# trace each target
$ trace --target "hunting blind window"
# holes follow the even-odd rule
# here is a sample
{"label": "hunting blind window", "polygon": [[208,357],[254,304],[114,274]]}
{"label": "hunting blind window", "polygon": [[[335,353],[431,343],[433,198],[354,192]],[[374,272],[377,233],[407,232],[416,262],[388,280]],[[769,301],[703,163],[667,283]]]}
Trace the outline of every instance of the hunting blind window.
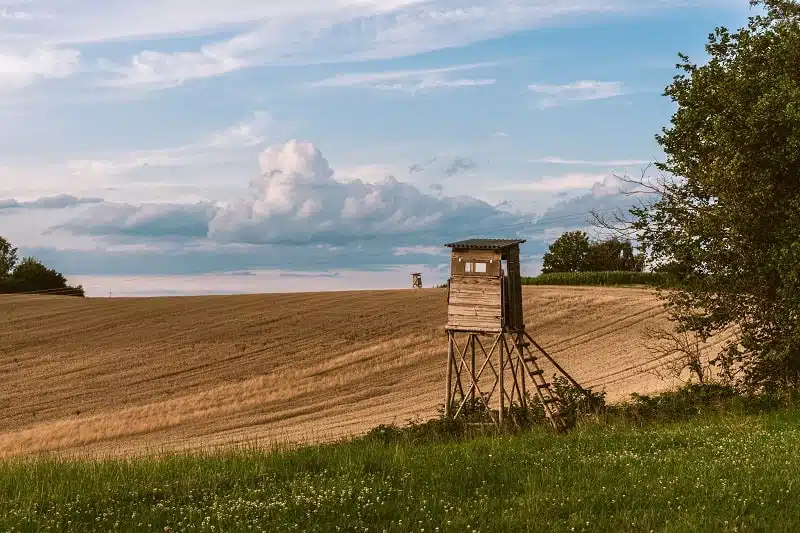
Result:
{"label": "hunting blind window", "polygon": [[487,273],[487,264],[484,262],[465,262],[465,273]]}

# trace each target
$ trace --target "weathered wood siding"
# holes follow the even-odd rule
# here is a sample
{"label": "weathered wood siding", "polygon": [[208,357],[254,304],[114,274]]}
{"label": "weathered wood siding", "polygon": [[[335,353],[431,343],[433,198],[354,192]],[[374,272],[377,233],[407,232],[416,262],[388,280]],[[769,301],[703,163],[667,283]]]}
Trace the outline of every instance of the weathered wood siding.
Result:
{"label": "weathered wood siding", "polygon": [[493,276],[487,275],[455,274],[451,277],[448,310],[448,328],[453,329],[499,332],[502,328],[502,314],[501,281],[498,260],[498,274]]}

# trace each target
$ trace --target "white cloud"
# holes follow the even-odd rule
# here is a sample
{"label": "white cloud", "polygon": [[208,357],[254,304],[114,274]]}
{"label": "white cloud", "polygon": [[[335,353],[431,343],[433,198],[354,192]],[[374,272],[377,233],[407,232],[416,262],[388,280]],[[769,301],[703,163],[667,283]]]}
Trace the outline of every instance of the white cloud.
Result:
{"label": "white cloud", "polygon": [[80,60],[80,54],[77,50],[46,47],[41,47],[25,52],[0,50],[0,91],[22,89],[40,81],[65,78],[77,72]]}
{"label": "white cloud", "polygon": [[650,163],[650,161],[644,160],[585,160],[565,159],[557,157],[542,157],[544,158],[530,159],[529,162],[534,163],[539,163],[559,165],[582,166],[607,167],[636,166],[639,165],[646,165]]}
{"label": "white cloud", "polygon": [[568,103],[606,99],[616,97],[625,94],[623,83],[618,81],[607,82],[583,80],[561,85],[537,84],[528,85],[529,90],[544,97],[539,101],[539,108],[559,107]]}
{"label": "white cloud", "polygon": [[135,151],[97,159],[74,159],[67,162],[67,168],[73,175],[91,177],[121,175],[137,169],[148,168],[169,168],[225,162],[230,160],[235,154],[237,150],[248,149],[261,145],[268,140],[272,123],[269,115],[264,112],[256,112],[250,118],[223,130],[208,135],[195,142],[169,148]]}
{"label": "white cloud", "polygon": [[469,197],[441,198],[423,194],[418,188],[389,177],[377,183],[337,180],[327,160],[312,143],[292,141],[284,145],[272,147],[262,153],[259,160],[263,176],[251,182],[252,196],[223,208],[209,224],[209,237],[223,241],[259,243],[290,243],[335,242],[365,237],[392,236],[401,239],[423,232],[439,232],[451,225],[465,232],[467,228],[491,227],[512,218],[484,202]]}
{"label": "white cloud", "polygon": [[[104,61],[101,66],[111,77],[102,82],[106,85],[152,89],[172,87],[191,80],[217,76],[238,70],[264,64],[304,64],[398,58],[465,45],[522,30],[595,14],[641,12],[676,7],[661,0],[573,0],[558,2],[546,0],[470,0],[466,3],[453,0],[298,0],[294,2],[259,2],[255,0],[232,0],[224,3],[213,0],[175,0],[105,3],[94,0],[75,0],[67,4],[54,0],[43,0],[42,6],[52,17],[7,34],[6,39],[67,44],[171,37],[202,36],[207,42],[193,49],[177,51],[160,44],[152,44],[134,54],[126,61]],[[434,80],[433,86],[469,86],[492,83],[492,78],[444,80]],[[694,4],[717,0],[693,0]],[[390,83],[384,88],[399,88]]]}
{"label": "white cloud", "polygon": [[497,81],[493,78],[466,78],[452,77],[453,73],[468,71],[493,66],[493,63],[476,63],[470,64],[430,69],[371,72],[341,74],[307,84],[312,87],[349,87],[408,92],[414,94],[420,92],[448,88],[459,88],[492,85]]}
{"label": "white cloud", "polygon": [[602,183],[609,175],[605,174],[569,173],[561,176],[553,177],[548,177],[523,183],[515,183],[499,185],[491,187],[490,190],[496,191],[519,192],[531,192],[554,193],[566,191],[585,189],[590,189],[598,183]]}
{"label": "white cloud", "polygon": [[519,216],[501,210],[485,202],[466,196],[452,198],[425,194],[413,185],[399,182],[390,175],[371,183],[348,176],[335,175],[327,160],[315,146],[309,142],[291,141],[265,150],[258,156],[262,175],[251,182],[250,196],[229,202],[211,201],[169,202],[134,204],[129,200],[117,203],[107,202],[87,208],[54,228],[80,235],[150,239],[197,239],[223,243],[267,244],[326,244],[334,246],[360,239],[389,239],[393,248],[404,249],[437,239],[448,232],[459,233],[494,229],[520,220]]}
{"label": "white cloud", "polygon": [[5,210],[36,209],[60,209],[87,204],[94,204],[103,202],[102,198],[83,197],[81,198],[66,194],[46,197],[40,197],[32,200],[22,201],[15,199],[0,199],[0,211]]}
{"label": "white cloud", "polygon": [[126,204],[102,204],[91,208],[55,229],[67,230],[80,235],[111,236],[128,236],[140,238],[204,238],[208,230],[208,223],[218,211],[218,207],[211,203],[206,202],[195,204],[146,204],[137,206]]}

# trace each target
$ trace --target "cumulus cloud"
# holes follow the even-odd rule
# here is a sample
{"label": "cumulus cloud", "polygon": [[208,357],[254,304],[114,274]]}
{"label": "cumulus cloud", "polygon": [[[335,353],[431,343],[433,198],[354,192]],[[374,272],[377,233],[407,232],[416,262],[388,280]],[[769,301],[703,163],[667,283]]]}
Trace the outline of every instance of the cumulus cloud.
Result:
{"label": "cumulus cloud", "polygon": [[67,230],[76,234],[106,236],[121,236],[163,238],[201,238],[207,235],[209,222],[217,212],[218,207],[212,203],[205,202],[194,204],[150,204],[136,205],[107,203],[92,207],[84,213],[57,228]]}
{"label": "cumulus cloud", "polygon": [[220,210],[209,224],[209,237],[222,241],[279,244],[293,244],[326,242],[335,244],[363,238],[392,237],[403,243],[412,240],[414,235],[429,232],[436,234],[449,231],[459,234],[506,224],[514,217],[497,210],[489,204],[470,197],[445,198],[426,195],[414,186],[402,183],[390,176],[377,183],[337,180],[327,160],[316,146],[309,142],[291,141],[285,145],[272,147],[264,151],[259,159],[263,176],[251,182],[251,195]]}
{"label": "cumulus cloud", "polygon": [[19,201],[15,199],[10,199],[0,200],[0,210],[9,209],[61,209],[85,204],[100,203],[104,201],[100,198],[81,198],[65,194],[55,196],[43,197],[30,201]]}

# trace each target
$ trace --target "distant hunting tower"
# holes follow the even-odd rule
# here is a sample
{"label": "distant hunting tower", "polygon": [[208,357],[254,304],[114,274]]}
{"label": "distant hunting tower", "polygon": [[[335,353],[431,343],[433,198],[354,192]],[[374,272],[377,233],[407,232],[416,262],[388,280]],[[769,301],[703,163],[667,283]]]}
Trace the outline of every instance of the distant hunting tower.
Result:
{"label": "distant hunting tower", "polygon": [[555,429],[564,430],[564,424],[559,414],[556,399],[530,347],[532,346],[577,388],[583,390],[541,347],[525,330],[523,313],[519,245],[526,240],[487,239],[472,239],[444,245],[451,248],[451,275],[448,286],[448,319],[446,329],[449,340],[445,416],[456,417],[462,414],[466,405],[482,408],[489,412],[496,423],[501,424],[508,408],[516,404],[527,406],[529,385],[542,405],[546,416]]}
{"label": "distant hunting tower", "polygon": [[422,282],[421,273],[413,273],[412,276],[412,287],[415,288],[422,288]]}

